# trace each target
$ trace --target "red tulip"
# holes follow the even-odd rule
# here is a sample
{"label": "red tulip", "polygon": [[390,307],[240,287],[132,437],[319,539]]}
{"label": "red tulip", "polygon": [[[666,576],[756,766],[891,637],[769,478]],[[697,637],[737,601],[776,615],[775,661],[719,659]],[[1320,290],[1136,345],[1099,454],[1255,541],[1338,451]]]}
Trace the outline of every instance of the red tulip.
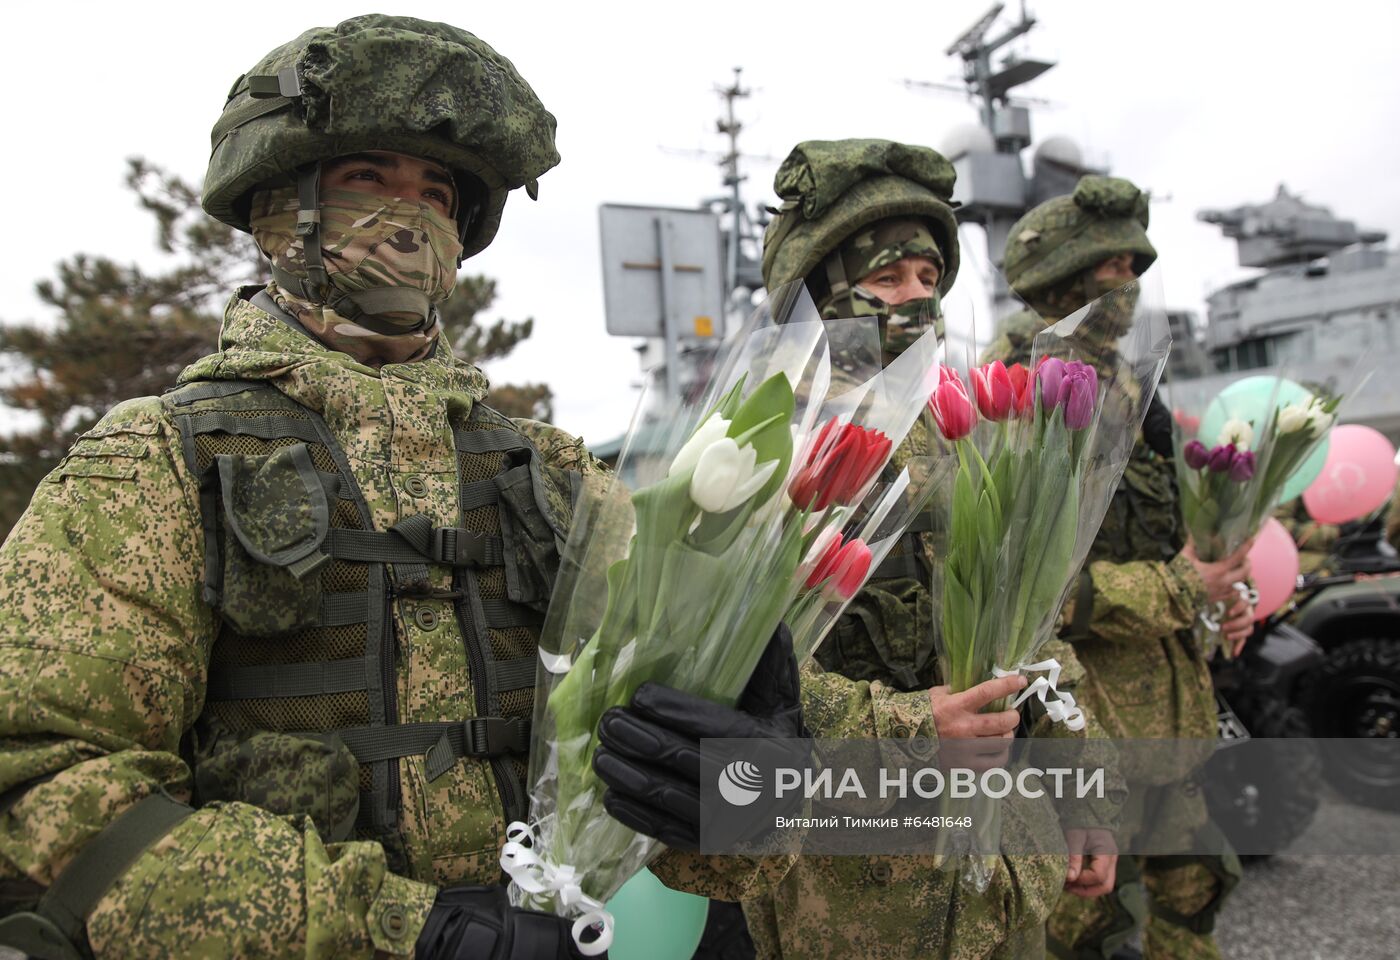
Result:
{"label": "red tulip", "polygon": [[[872,564],[872,553],[862,539],[856,538],[843,543],[838,534],[831,537],[816,565],[805,581],[805,588],[811,590],[826,581],[825,593],[833,599],[848,600],[856,594],[864,584]],[[828,537],[818,539],[818,546]]]}
{"label": "red tulip", "polygon": [[940,370],[940,382],[929,401],[929,406],[939,430],[947,439],[956,441],[970,434],[977,421],[977,410],[969,398],[966,388],[956,371],[944,365]]}
{"label": "red tulip", "polygon": [[1013,389],[1014,397],[1014,407],[1016,414],[1020,415],[1025,413],[1029,410],[1034,398],[1034,391],[1029,372],[1021,363],[1015,363],[1006,370]]}
{"label": "red tulip", "polygon": [[1015,399],[1014,387],[1008,371],[1004,364],[998,360],[970,372],[970,379],[974,388],[978,408],[982,416],[988,420],[999,421],[1006,419],[1010,413]]}
{"label": "red tulip", "polygon": [[834,503],[849,504],[864,491],[865,486],[883,466],[892,448],[892,442],[881,432],[853,424],[840,424],[836,417],[826,423],[808,449],[804,466],[797,471],[789,486],[789,494],[794,504],[803,509],[822,510]]}

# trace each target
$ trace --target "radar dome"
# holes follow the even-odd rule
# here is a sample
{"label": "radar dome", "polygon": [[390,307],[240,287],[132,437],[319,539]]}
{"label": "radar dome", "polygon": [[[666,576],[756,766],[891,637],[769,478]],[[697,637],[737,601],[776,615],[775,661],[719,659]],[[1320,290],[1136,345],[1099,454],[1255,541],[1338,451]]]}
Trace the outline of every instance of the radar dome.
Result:
{"label": "radar dome", "polygon": [[941,152],[950,160],[955,160],[965,155],[995,152],[995,143],[991,133],[982,126],[975,124],[963,124],[951,129],[944,139]]}
{"label": "radar dome", "polygon": [[1034,151],[1034,161],[1037,165],[1043,160],[1075,170],[1085,170],[1082,151],[1074,141],[1064,136],[1053,136],[1041,142]]}

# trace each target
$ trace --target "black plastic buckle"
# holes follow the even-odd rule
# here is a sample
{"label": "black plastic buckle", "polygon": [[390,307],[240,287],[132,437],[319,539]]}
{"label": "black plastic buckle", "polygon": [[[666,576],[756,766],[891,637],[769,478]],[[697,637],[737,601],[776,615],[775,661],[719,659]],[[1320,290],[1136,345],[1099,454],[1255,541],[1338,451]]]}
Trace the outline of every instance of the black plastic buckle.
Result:
{"label": "black plastic buckle", "polygon": [[452,566],[464,566],[470,563],[479,563],[484,555],[484,543],[486,535],[475,531],[450,527],[433,528],[430,546],[432,560],[436,563]]}
{"label": "black plastic buckle", "polygon": [[522,718],[474,717],[463,721],[466,751],[468,755],[483,756],[497,756],[504,753],[522,753],[528,750],[528,723]]}

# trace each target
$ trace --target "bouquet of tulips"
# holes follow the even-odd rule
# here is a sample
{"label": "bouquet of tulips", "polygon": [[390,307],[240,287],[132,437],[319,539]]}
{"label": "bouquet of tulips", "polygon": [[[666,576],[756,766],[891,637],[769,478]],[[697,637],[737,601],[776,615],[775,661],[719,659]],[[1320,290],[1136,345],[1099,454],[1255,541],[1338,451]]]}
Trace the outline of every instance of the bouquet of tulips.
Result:
{"label": "bouquet of tulips", "polygon": [[[1058,690],[1059,662],[1038,659],[1038,651],[1055,631],[1066,595],[1087,555],[1123,471],[1166,360],[1170,339],[1164,312],[1142,305],[1134,290],[1114,296],[1112,336],[1104,334],[1105,314],[1097,301],[1038,334],[1027,366],[996,361],[961,372],[945,364],[929,406],[935,438],[956,456],[956,475],[950,496],[935,500],[935,525],[946,531],[946,548],[934,565],[934,595],[941,595],[941,615],[933,621],[943,675],[953,693],[995,677],[1024,673],[1031,682],[1010,704],[995,704],[990,709],[1016,708],[1034,696],[1050,718],[1076,731],[1086,722],[1071,693]],[[995,810],[982,810],[976,818],[975,851],[985,855],[995,848]],[[974,886],[985,886],[989,860],[977,856],[961,865]]]}
{"label": "bouquet of tulips", "polygon": [[[1175,456],[1183,522],[1198,555],[1204,561],[1218,561],[1232,554],[1258,533],[1265,521],[1280,504],[1299,495],[1322,468],[1328,435],[1342,399],[1340,395],[1317,394],[1288,379],[1274,376],[1253,376],[1236,381],[1208,400],[1201,415],[1188,413],[1192,398],[1183,390],[1176,390],[1174,424]],[[1220,601],[1201,613],[1199,631],[1207,649],[1215,647],[1228,656],[1228,645],[1221,643],[1220,619],[1226,612],[1226,604]],[[1242,581],[1234,586],[1246,601],[1255,602],[1258,596]]]}
{"label": "bouquet of tulips", "polygon": [[[878,482],[893,450],[917,421],[930,393],[938,340],[930,331],[883,370],[876,320],[823,321],[801,288],[773,296],[729,345],[710,388],[698,402],[674,404],[631,433],[613,477],[584,486],[542,635],[530,772],[532,824],[512,824],[502,858],[518,901],[576,919],[576,938],[584,951],[606,949],[611,922],[602,904],[659,849],[656,843],[613,820],[603,809],[602,786],[591,767],[602,712],[628,702],[639,685],[650,680],[733,705],[781,619],[789,618],[799,659],[806,656],[927,498],[935,472]],[[599,941],[582,943],[581,929],[597,923],[605,929]]]}
{"label": "bouquet of tulips", "polygon": [[1139,305],[1113,338],[1098,332],[1096,304],[1091,304],[1036,336],[1029,367],[997,361],[968,370],[968,378],[945,364],[928,407],[939,437],[958,458],[952,496],[941,505],[948,534],[946,552],[937,565],[942,598],[941,621],[936,624],[944,676],[954,692],[1011,672],[1043,673],[1022,694],[1017,704],[1034,695],[1044,703],[1052,718],[1081,726],[1082,714],[1069,696],[1056,693],[1057,664],[1034,662],[1037,651],[1054,632],[1061,607],[1103,519],[1164,366],[1170,341],[1162,311]]}

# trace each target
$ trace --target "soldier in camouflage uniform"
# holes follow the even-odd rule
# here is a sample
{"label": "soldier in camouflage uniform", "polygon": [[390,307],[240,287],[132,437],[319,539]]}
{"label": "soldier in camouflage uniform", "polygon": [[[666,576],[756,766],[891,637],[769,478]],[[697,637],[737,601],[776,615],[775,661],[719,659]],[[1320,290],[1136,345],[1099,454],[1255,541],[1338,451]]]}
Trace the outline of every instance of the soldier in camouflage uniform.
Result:
{"label": "soldier in camouflage uniform", "polygon": [[[1154,396],[1138,442],[1064,615],[1069,638],[1086,672],[1079,699],[1115,738],[1215,738],[1216,710],[1209,670],[1191,630],[1208,601],[1236,597],[1230,584],[1247,578],[1247,547],[1218,564],[1201,563],[1181,537],[1168,412]],[[1157,256],[1145,233],[1148,218],[1147,197],[1124,179],[1084,177],[1072,195],[1044,202],[1012,226],[1002,267],[1012,288],[1032,308],[1009,317],[982,360],[1030,363],[1033,336],[1047,325],[1106,295],[1096,315],[1105,337],[1115,337],[1115,319],[1131,315],[1130,296],[1119,287],[1148,268]],[[1051,952],[1066,958],[1106,957],[1126,941],[1150,908],[1144,941],[1147,957],[1218,958],[1211,932],[1221,902],[1239,876],[1234,858],[1123,858],[1116,895],[1092,902],[1064,897],[1049,926]],[[1133,781],[1130,771],[1130,819],[1186,831],[1206,824],[1206,809],[1198,793]],[[1240,644],[1252,628],[1252,610],[1236,602],[1225,625],[1228,639]]]}
{"label": "soldier in camouflage uniform", "polygon": [[[509,62],[473,35],[447,25],[373,14],[310,32],[275,50],[235,82],[216,128],[203,202],[210,215],[252,234],[272,266],[273,283],[236,291],[225,311],[218,352],[185,369],[171,393],[121,403],[79,440],[41,485],[0,553],[0,940],[37,957],[284,957],[555,958],[574,954],[568,921],[508,906],[498,860],[507,821],[525,816],[525,774],[539,634],[579,482],[601,469],[578,440],[542,423],[511,421],[485,406],[485,376],[450,353],[433,308],[450,293],[461,259],[482,250],[495,234],[507,195],[555,165],[554,120]],[[777,642],[765,656],[766,710],[798,714],[795,660]],[[801,729],[796,723],[768,723],[781,736]],[[791,696],[782,697],[783,666],[790,665]],[[707,704],[744,722],[751,714]]]}
{"label": "soldier in camouflage uniform", "polygon": [[[885,355],[897,355],[939,314],[939,299],[955,281],[959,252],[950,200],[954,175],[951,165],[933,150],[878,140],[800,143],[778,171],[774,189],[786,202],[767,230],[762,263],[768,289],[803,280],[824,317],[878,316]],[[760,957],[973,958],[1029,958],[1044,954],[1043,923],[1067,879],[1061,829],[1113,826],[1112,803],[1085,811],[1082,824],[1057,824],[1048,808],[1034,809],[1030,821],[1006,826],[1045,853],[1002,857],[985,893],[978,894],[933,856],[802,856],[772,893],[747,899],[745,910]],[[802,676],[803,713],[814,736],[832,738],[941,738],[1011,737],[1019,720],[1015,711],[981,714],[981,707],[1023,686],[1022,677],[990,681],[960,695],[949,695],[937,674],[927,556],[932,536],[920,531],[907,538],[894,559],[874,575]],[[1070,880],[1093,890],[1097,881],[1111,887],[1111,854],[1100,853]],[[897,467],[930,451],[929,436],[919,426],[894,455]],[[1072,842],[1083,843],[1089,831],[1080,829]],[[1076,668],[1071,659],[1065,664],[1071,683]]]}
{"label": "soldier in camouflage uniform", "polygon": [[1279,507],[1274,514],[1293,539],[1299,553],[1300,573],[1305,574],[1325,572],[1333,549],[1341,535],[1341,529],[1338,525],[1318,523],[1311,518],[1301,496]]}

